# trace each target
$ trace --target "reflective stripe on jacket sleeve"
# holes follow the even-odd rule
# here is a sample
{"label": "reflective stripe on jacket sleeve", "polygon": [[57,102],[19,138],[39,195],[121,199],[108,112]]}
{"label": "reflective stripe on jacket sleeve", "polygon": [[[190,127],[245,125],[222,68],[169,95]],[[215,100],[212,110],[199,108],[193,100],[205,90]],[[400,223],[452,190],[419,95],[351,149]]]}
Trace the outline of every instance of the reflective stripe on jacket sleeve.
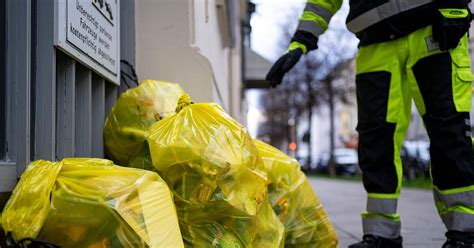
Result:
{"label": "reflective stripe on jacket sleeve", "polygon": [[300,20],[297,30],[306,31],[312,33],[316,38],[321,34],[327,29],[329,22],[331,18],[334,14],[340,7],[342,3],[342,0],[307,0],[306,6]]}

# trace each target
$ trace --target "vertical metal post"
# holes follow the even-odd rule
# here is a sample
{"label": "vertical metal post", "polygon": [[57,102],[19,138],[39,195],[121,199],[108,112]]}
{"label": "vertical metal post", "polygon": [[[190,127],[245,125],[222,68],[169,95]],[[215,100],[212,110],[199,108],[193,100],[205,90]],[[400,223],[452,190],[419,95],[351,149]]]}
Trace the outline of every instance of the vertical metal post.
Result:
{"label": "vertical metal post", "polygon": [[[5,82],[6,80],[5,70],[6,54],[6,10],[6,1],[0,1],[0,81]],[[6,142],[5,134],[6,128],[6,83],[0,83],[0,160],[4,159],[6,150],[5,148]]]}
{"label": "vertical metal post", "polygon": [[6,16],[7,20],[6,33],[6,80],[5,78],[7,95],[6,100],[6,136],[7,148],[6,159],[12,161],[16,161],[16,173],[18,177],[29,162],[30,154],[30,89],[31,74],[30,72],[31,58],[31,5],[30,1],[24,0],[8,0],[6,3]]}
{"label": "vertical metal post", "polygon": [[[134,0],[121,0],[120,5],[120,59],[128,62],[133,66],[135,66],[135,5]],[[122,82],[121,83],[117,92],[122,93],[128,89],[128,86]],[[121,63],[121,70],[131,74],[130,68]]]}
{"label": "vertical metal post", "polygon": [[92,116],[93,120],[92,125],[92,156],[102,158],[104,155],[103,130],[105,117],[105,80],[94,74],[92,82]]}
{"label": "vertical metal post", "polygon": [[114,104],[117,99],[118,95],[118,87],[115,85],[111,83],[106,83],[105,88],[105,115],[107,116],[110,112]]}
{"label": "vertical metal post", "polygon": [[19,23],[20,27],[18,38],[15,42],[20,41],[21,47],[17,55],[19,58],[19,62],[16,69],[17,87],[17,108],[18,116],[17,127],[19,131],[17,134],[17,155],[16,159],[17,165],[17,177],[19,178],[22,172],[23,172],[30,160],[30,109],[31,105],[30,101],[31,97],[31,31],[31,3],[27,0],[21,0],[17,2],[21,5],[19,13],[21,20]]}
{"label": "vertical metal post", "polygon": [[75,118],[77,126],[75,130],[75,135],[76,149],[75,156],[82,157],[90,157],[92,153],[91,145],[92,135],[92,124],[91,120],[92,116],[92,72],[88,69],[81,65],[76,66],[76,87]]}
{"label": "vertical metal post", "polygon": [[120,5],[120,55],[121,59],[127,60],[130,64],[135,65],[135,5],[134,0],[121,0]]}
{"label": "vertical metal post", "polygon": [[56,158],[55,153],[56,147],[55,143],[56,133],[56,78],[56,52],[54,46],[54,23],[55,9],[53,0],[43,0],[36,3],[36,24],[34,32],[35,38],[35,44],[33,44],[35,52],[35,68],[34,73],[35,91],[34,136],[35,134],[34,159],[42,159],[53,160]]}
{"label": "vertical metal post", "polygon": [[75,154],[75,131],[76,127],[75,122],[75,68],[76,62],[63,53],[58,52],[57,57],[57,69],[56,76],[57,80],[56,84],[57,88],[56,94],[57,98],[56,125],[56,159],[60,160],[66,157],[73,157]]}

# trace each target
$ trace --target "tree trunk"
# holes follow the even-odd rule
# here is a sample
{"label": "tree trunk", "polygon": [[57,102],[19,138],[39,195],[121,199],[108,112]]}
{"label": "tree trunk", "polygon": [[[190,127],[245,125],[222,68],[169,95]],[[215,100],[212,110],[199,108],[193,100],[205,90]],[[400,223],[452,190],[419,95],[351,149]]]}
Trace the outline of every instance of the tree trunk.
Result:
{"label": "tree trunk", "polygon": [[311,169],[312,159],[312,144],[311,140],[312,134],[311,136],[312,124],[312,105],[311,105],[309,106],[308,107],[308,131],[307,135],[308,151],[307,168],[310,169]]}
{"label": "tree trunk", "polygon": [[332,83],[330,80],[327,84],[328,90],[329,104],[330,126],[330,133],[329,131],[330,139],[330,145],[329,149],[330,153],[329,166],[329,175],[332,176],[336,176],[336,165],[334,156],[335,142],[335,123],[334,114],[335,110],[334,101],[334,94],[333,90]]}
{"label": "tree trunk", "polygon": [[312,111],[314,103],[314,93],[311,87],[311,82],[308,78],[306,81],[308,90],[308,102],[307,106],[308,114],[308,130],[307,134],[308,152],[308,156],[306,168],[311,169],[312,159],[312,145],[311,141],[312,121],[312,117],[313,113]]}

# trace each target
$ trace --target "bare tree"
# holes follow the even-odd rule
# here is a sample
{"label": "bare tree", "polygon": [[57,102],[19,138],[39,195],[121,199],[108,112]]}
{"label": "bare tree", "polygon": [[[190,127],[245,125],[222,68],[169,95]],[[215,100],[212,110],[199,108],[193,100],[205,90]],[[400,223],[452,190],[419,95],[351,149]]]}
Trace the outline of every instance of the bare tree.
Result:
{"label": "bare tree", "polygon": [[[339,28],[334,28],[325,33],[326,38],[323,42],[319,42],[319,48],[303,56],[296,66],[285,77],[281,86],[270,90],[265,98],[271,110],[266,110],[270,120],[269,127],[261,129],[265,132],[272,129],[268,134],[272,139],[273,145],[276,137],[279,142],[286,137],[289,144],[296,137],[290,133],[297,131],[288,124],[288,119],[297,120],[305,113],[308,118],[308,130],[305,139],[308,143],[309,147],[308,165],[312,164],[311,147],[311,128],[313,124],[313,110],[326,104],[329,108],[330,122],[329,143],[330,161],[334,161],[333,153],[335,146],[335,122],[334,117],[335,105],[338,101],[346,103],[351,99],[347,96],[354,93],[352,74],[353,68],[353,52],[348,52],[348,44],[347,30]],[[283,33],[279,46],[282,52],[288,47],[295,30],[300,14],[299,10],[295,9],[288,12],[288,16],[281,25]],[[334,162],[330,168],[331,175],[335,175]]]}

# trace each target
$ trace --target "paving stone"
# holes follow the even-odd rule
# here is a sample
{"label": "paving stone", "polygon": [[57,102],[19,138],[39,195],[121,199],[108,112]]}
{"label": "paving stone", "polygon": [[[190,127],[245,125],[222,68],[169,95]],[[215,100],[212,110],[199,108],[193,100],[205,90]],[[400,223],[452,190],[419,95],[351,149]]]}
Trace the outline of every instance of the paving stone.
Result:
{"label": "paving stone", "polygon": [[[338,234],[340,241],[340,247],[346,247],[350,244],[360,240],[362,236],[362,229],[360,213],[365,210],[366,200],[366,193],[361,182],[345,181],[330,179],[311,177],[310,175],[309,179],[312,186],[322,203]],[[398,206],[398,212],[401,216],[402,226],[402,233],[405,248],[441,247],[445,240],[444,235],[446,230],[437,213],[434,203],[432,192],[428,190],[414,189],[403,189],[401,195]]]}

